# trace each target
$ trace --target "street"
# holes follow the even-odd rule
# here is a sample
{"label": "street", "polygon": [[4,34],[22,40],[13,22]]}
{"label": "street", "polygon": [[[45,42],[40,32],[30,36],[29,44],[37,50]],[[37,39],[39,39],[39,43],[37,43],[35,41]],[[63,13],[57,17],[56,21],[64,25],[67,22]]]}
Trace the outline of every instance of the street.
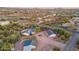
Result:
{"label": "street", "polygon": [[75,31],[71,31],[72,33],[72,35],[67,44],[63,50],[64,51],[73,51],[74,47],[75,48],[77,40],[79,36],[79,33]]}

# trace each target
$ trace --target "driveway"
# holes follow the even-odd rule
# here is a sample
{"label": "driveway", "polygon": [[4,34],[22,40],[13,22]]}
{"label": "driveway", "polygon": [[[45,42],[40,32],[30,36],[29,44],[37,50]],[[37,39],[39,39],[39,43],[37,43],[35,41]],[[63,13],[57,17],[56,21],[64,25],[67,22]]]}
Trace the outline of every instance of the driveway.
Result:
{"label": "driveway", "polygon": [[[37,45],[37,49],[36,50],[40,51],[45,50],[43,51],[51,50],[52,50],[52,49],[54,46],[60,48],[62,50],[64,48],[65,44],[59,42],[54,40],[54,39],[49,37],[45,34],[48,34],[44,31],[42,32],[41,32],[35,35],[37,39],[38,43]],[[51,48],[49,48],[50,45]]]}
{"label": "driveway", "polygon": [[15,43],[15,51],[22,51],[23,49],[23,44],[22,46],[23,41],[19,40],[19,41]]}

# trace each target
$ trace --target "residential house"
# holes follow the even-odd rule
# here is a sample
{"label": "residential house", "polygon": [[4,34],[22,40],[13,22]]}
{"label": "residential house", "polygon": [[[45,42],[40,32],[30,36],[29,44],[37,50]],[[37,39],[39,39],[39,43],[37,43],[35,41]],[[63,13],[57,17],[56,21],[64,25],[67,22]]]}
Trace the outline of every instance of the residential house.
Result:
{"label": "residential house", "polygon": [[41,17],[37,17],[36,22],[38,25],[44,22]]}
{"label": "residential house", "polygon": [[61,27],[67,28],[72,25],[70,24],[72,23],[65,23],[61,25],[63,26]]}
{"label": "residential house", "polygon": [[79,23],[78,24],[77,22],[76,27],[77,25],[76,30],[79,31]]}
{"label": "residential house", "polygon": [[53,19],[43,19],[46,21],[51,21]]}
{"label": "residential house", "polygon": [[8,21],[0,21],[0,25],[3,25],[1,26],[6,25],[10,24],[10,22]]}
{"label": "residential house", "polygon": [[35,29],[26,29],[22,31],[21,30],[21,35],[29,36],[35,33],[34,30]]}
{"label": "residential house", "polygon": [[47,34],[48,32],[48,37],[54,37],[52,38],[56,37],[56,35],[52,30],[46,30]]}
{"label": "residential house", "polygon": [[71,18],[73,19],[69,21],[72,21],[74,24],[79,23],[79,17],[73,17],[75,18]]}
{"label": "residential house", "polygon": [[72,24],[76,25],[76,28],[78,32],[79,30],[79,17],[75,17],[71,19],[70,22]]}

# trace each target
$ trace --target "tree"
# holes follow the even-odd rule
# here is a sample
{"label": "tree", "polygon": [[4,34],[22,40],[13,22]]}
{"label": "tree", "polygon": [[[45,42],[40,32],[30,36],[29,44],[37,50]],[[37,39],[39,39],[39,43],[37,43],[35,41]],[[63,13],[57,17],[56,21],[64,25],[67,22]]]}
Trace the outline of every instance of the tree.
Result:
{"label": "tree", "polygon": [[55,28],[52,30],[61,36],[59,37],[63,40],[68,40],[71,35],[71,32],[68,31],[62,28]]}
{"label": "tree", "polygon": [[77,45],[79,45],[79,37],[77,40]]}
{"label": "tree", "polygon": [[3,51],[10,51],[11,49],[10,43],[6,42],[2,44],[1,49]]}
{"label": "tree", "polygon": [[12,34],[11,36],[7,36],[9,37],[7,38],[9,43],[15,44],[18,40],[19,38],[19,33],[14,33],[16,34]]}
{"label": "tree", "polygon": [[6,21],[8,19],[1,18],[0,21]]}
{"label": "tree", "polygon": [[54,47],[53,50],[55,51],[59,51],[61,50],[57,47]]}
{"label": "tree", "polygon": [[76,48],[79,49],[79,39],[78,37],[76,44]]}
{"label": "tree", "polygon": [[70,35],[72,33],[62,28],[54,28],[53,31],[55,31],[55,32],[60,34],[61,35],[65,35],[69,34]]}
{"label": "tree", "polygon": [[66,40],[65,36],[63,35],[60,36],[61,40]]}
{"label": "tree", "polygon": [[40,32],[41,30],[41,28],[40,27],[36,27],[35,30],[36,32]]}

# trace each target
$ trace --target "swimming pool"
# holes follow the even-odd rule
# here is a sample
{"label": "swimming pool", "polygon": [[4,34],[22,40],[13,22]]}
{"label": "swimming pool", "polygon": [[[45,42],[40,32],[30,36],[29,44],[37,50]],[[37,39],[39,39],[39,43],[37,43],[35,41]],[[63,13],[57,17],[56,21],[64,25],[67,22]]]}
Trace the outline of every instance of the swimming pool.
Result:
{"label": "swimming pool", "polygon": [[24,45],[23,50],[24,51],[31,51],[33,49],[37,47],[32,43],[34,43],[33,40],[25,40],[23,43],[23,47]]}
{"label": "swimming pool", "polygon": [[32,40],[26,40],[23,42],[23,46],[27,46],[32,44]]}

